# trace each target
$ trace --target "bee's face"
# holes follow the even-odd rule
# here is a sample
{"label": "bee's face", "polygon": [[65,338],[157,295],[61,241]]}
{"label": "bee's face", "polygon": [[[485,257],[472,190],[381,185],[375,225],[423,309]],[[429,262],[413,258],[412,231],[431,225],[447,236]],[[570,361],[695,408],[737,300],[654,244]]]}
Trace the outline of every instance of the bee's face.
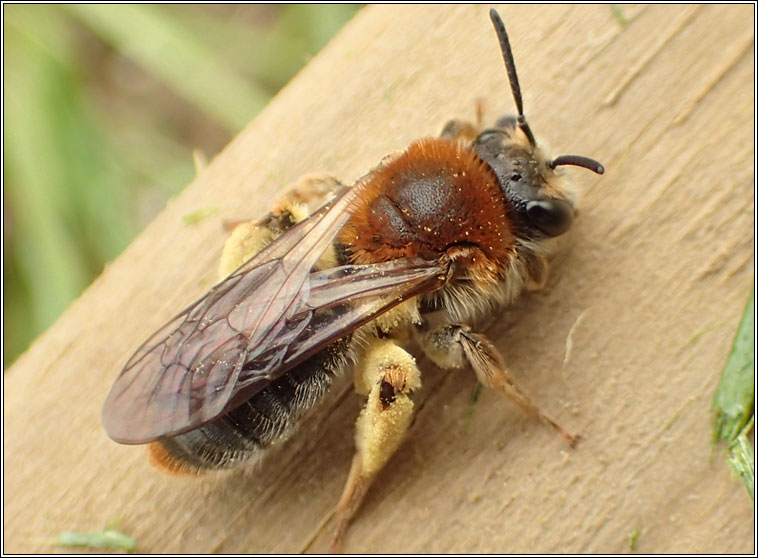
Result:
{"label": "bee's face", "polygon": [[474,148],[478,156],[488,164],[496,175],[508,203],[510,216],[517,225],[518,236],[529,238],[541,238],[558,236],[568,231],[573,222],[575,211],[572,201],[563,193],[551,186],[549,179],[554,177],[554,172],[547,164],[544,158],[537,153],[537,148],[530,145],[515,126],[515,118],[502,118],[495,127],[486,129],[474,140]]}

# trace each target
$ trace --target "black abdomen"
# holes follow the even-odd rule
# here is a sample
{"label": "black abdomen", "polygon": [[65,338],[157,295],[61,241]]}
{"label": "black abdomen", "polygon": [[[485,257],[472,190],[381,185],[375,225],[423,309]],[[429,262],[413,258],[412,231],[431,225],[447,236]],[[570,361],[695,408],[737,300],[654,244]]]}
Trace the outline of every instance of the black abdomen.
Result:
{"label": "black abdomen", "polygon": [[159,449],[153,450],[153,455],[159,463],[170,469],[199,470],[231,468],[243,461],[257,459],[264,450],[275,442],[285,440],[294,432],[301,417],[321,400],[329,388],[335,375],[347,365],[347,351],[349,336],[334,343],[274,381],[243,404],[218,419],[190,432],[158,441]]}

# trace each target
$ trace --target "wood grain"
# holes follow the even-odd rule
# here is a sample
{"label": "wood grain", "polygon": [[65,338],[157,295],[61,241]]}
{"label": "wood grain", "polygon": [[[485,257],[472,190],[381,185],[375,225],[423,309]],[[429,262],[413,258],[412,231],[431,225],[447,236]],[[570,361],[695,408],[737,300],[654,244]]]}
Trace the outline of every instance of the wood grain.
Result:
{"label": "wood grain", "polygon": [[[503,6],[519,70],[526,111],[537,138],[561,153],[581,153],[605,163],[606,176],[572,170],[583,194],[580,215],[544,291],[524,298],[489,330],[517,378],[547,412],[584,437],[575,450],[569,450],[553,432],[521,416],[515,407],[487,391],[473,404],[474,374],[446,374],[426,363],[420,409],[407,441],[377,480],[344,543],[347,552],[461,552],[617,553],[630,551],[630,537],[636,532],[639,553],[754,553],[753,505],[710,444],[710,402],[754,277],[754,15],[752,6],[624,6],[629,25],[621,25],[608,6]],[[306,172],[330,171],[352,182],[386,154],[421,136],[436,135],[449,117],[473,118],[476,98],[485,99],[488,119],[514,109],[486,8],[478,6],[394,7],[365,8],[163,212],[4,376],[4,552],[50,552],[46,542],[64,530],[92,531],[118,519],[118,528],[134,536],[142,552],[300,552],[313,535],[312,551],[325,551],[332,524],[318,530],[340,495],[352,455],[352,426],[361,402],[346,386],[338,388],[299,436],[251,473],[196,479],[169,477],[149,467],[142,449],[117,445],[107,438],[99,423],[100,406],[121,365],[144,338],[211,285],[224,238],[220,220],[261,215],[287,185]],[[220,214],[188,226],[181,217],[207,206],[220,206]]]}

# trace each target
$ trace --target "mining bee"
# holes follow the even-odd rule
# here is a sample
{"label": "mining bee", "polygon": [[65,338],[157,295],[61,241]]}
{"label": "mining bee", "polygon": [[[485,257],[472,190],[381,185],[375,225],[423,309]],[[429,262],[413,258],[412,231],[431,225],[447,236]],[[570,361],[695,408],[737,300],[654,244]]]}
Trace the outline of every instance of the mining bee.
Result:
{"label": "mining bee", "polygon": [[[403,347],[412,339],[432,362],[444,369],[472,368],[480,382],[513,400],[524,412],[548,424],[572,445],[577,438],[539,410],[516,385],[496,347],[475,326],[515,299],[524,290],[544,286],[554,239],[569,229],[576,213],[568,179],[558,166],[579,166],[602,175],[604,167],[593,159],[571,155],[549,159],[538,145],[524,115],[516,69],[505,27],[496,11],[489,12],[496,31],[518,113],[485,128],[457,120],[447,123],[440,137],[417,140],[404,151],[388,156],[350,188],[331,177],[310,177],[260,221],[237,226],[223,250],[221,272],[224,279],[149,338],[127,362],[108,395],[103,411],[104,428],[112,439],[123,444],[149,444],[151,461],[173,472],[227,469],[258,458],[266,448],[291,436],[303,415],[323,398],[336,376],[353,366],[355,389],[367,399],[356,425],[356,451],[344,491],[336,509],[336,546],[375,476],[399,446],[413,418],[412,393],[420,387],[421,375],[415,360]],[[306,202],[325,202],[312,213]]]}

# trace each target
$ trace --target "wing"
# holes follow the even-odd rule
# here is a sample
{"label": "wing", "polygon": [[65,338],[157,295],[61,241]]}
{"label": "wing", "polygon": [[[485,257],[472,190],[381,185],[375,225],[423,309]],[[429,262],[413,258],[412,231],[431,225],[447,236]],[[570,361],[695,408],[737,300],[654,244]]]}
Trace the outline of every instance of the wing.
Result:
{"label": "wing", "polygon": [[336,340],[409,298],[438,288],[447,277],[449,265],[445,260],[402,259],[369,266],[348,265],[313,273],[312,268],[350,216],[347,209],[358,192],[351,188],[331,204],[289,230],[150,337],[127,362],[108,395],[103,410],[103,423],[109,436],[120,443],[145,443],[195,429],[241,404],[281,375]]}

